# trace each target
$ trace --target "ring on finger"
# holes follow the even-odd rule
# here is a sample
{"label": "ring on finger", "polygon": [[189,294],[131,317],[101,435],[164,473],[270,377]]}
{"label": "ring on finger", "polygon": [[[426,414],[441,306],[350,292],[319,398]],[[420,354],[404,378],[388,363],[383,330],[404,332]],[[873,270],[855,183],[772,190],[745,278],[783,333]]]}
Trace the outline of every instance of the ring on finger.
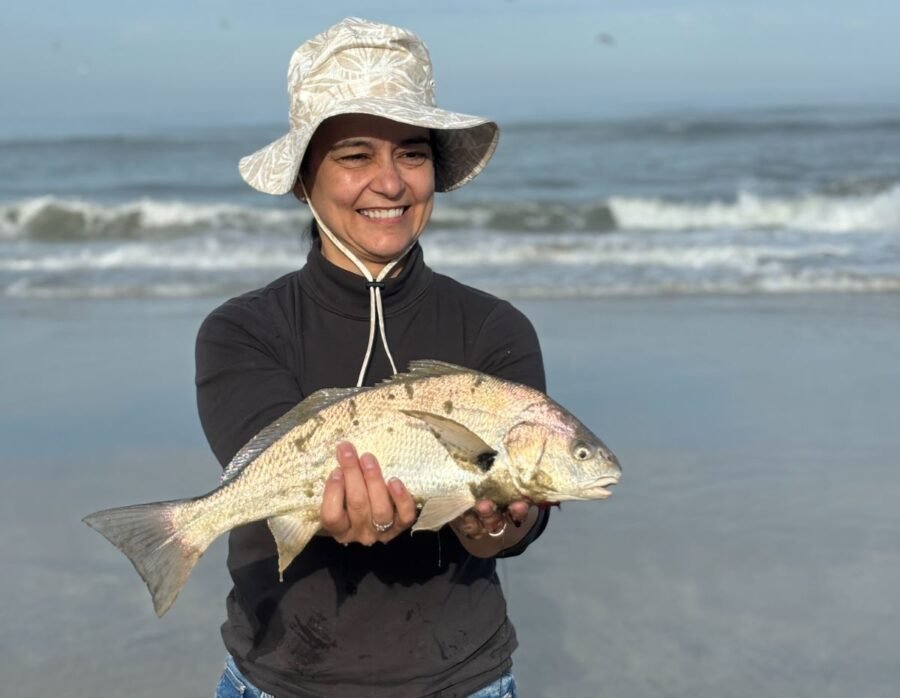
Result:
{"label": "ring on finger", "polygon": [[393,519],[387,523],[379,523],[373,520],[372,524],[376,531],[380,533],[384,533],[394,526],[394,521]]}
{"label": "ring on finger", "polygon": [[488,531],[488,535],[491,537],[496,538],[502,537],[507,528],[508,524],[508,520],[504,518],[502,527],[496,531]]}

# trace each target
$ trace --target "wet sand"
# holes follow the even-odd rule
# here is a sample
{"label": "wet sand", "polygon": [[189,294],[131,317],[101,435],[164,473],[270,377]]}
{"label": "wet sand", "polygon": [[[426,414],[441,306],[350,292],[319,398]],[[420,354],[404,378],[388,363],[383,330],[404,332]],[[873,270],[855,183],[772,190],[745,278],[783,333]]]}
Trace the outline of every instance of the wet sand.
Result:
{"label": "wet sand", "polygon": [[[900,367],[900,294],[659,298],[518,302],[536,323],[544,348],[551,394],[608,441],[622,461],[626,475],[610,501],[562,506],[544,537],[521,558],[502,562],[501,573],[520,640],[515,668],[524,696],[893,696],[900,682],[897,590],[900,585],[900,466]],[[224,655],[218,633],[228,581],[221,541],[203,558],[169,615],[156,620],[147,591],[125,558],[79,521],[86,512],[112,505],[182,496],[212,487],[219,471],[203,439],[193,406],[193,334],[213,300],[171,301],[20,302],[0,301],[0,455],[7,481],[0,494],[2,576],[0,580],[0,678],[17,695],[211,695]]]}

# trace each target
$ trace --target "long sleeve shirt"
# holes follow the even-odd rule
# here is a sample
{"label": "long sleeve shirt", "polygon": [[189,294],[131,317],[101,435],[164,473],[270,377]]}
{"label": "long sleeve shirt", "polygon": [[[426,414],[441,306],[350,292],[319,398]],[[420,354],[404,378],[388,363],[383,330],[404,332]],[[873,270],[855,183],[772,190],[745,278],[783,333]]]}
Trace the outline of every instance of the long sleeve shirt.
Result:
{"label": "long sleeve shirt", "polygon": [[[363,696],[464,696],[493,681],[509,668],[516,641],[496,572],[496,561],[469,556],[450,529],[399,536],[386,545],[344,547],[328,537],[316,536],[278,579],[276,547],[264,521],[236,529],[229,536],[228,568],[235,584],[227,600],[228,617],[222,628],[224,643],[251,682],[280,698]],[[198,405],[203,429],[223,468],[253,435],[319,388],[354,386],[369,336],[369,297],[364,278],[330,264],[315,245],[304,267],[262,288],[228,301],[209,315],[200,328],[196,347]],[[387,280],[382,292],[387,340],[399,371],[414,359],[439,359],[545,390],[545,380],[539,344],[530,321],[508,303],[436,273],[424,264],[421,247],[415,246],[398,277]],[[369,386],[391,375],[392,369],[378,342],[364,382]],[[547,516],[544,511],[530,534],[504,556],[520,554],[544,529]]]}

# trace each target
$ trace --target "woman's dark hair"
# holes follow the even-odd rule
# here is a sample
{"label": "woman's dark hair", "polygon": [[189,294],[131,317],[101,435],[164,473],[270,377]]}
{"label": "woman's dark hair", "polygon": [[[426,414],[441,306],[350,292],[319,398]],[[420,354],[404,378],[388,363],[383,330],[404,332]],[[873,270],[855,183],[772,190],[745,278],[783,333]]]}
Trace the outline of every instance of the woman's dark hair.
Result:
{"label": "woman's dark hair", "polygon": [[438,145],[438,140],[436,136],[435,129],[429,129],[429,138],[432,154],[432,163],[435,173],[437,173],[439,168],[439,161],[441,156]]}
{"label": "woman's dark hair", "polygon": [[[320,238],[320,232],[315,218],[311,218],[309,225],[305,232],[308,234],[310,241],[317,242]],[[298,180],[307,172],[308,164],[308,150],[302,159],[300,169],[298,173]]]}

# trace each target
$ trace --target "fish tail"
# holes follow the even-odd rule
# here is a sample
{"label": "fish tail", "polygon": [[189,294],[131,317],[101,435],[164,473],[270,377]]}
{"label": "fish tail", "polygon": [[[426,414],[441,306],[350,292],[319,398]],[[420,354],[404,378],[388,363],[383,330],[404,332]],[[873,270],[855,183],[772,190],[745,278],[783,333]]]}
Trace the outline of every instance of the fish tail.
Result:
{"label": "fish tail", "polygon": [[216,536],[209,534],[204,526],[196,525],[197,519],[188,510],[195,500],[182,500],[136,505],[99,511],[85,517],[83,521],[101,534],[127,556],[149,589],[157,615],[161,617],[172,605],[194,566]]}

